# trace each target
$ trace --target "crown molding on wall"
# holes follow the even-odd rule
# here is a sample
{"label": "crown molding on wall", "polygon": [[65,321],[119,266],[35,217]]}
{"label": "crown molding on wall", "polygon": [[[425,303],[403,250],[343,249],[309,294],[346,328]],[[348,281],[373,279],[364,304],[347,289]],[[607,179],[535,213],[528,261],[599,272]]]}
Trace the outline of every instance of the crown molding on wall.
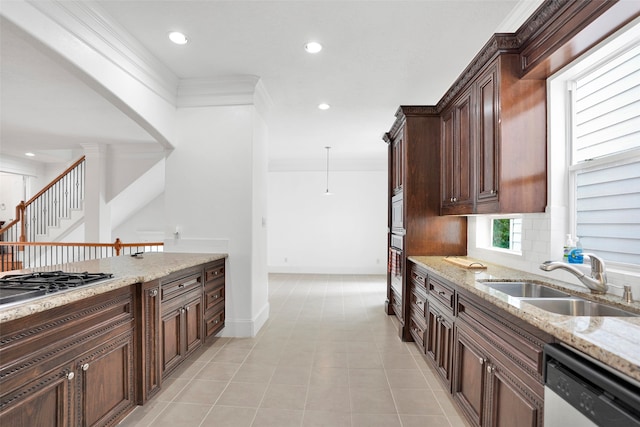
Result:
{"label": "crown molding on wall", "polygon": [[215,106],[244,105],[256,105],[261,112],[268,110],[273,103],[259,77],[252,75],[238,75],[222,77],[191,79],[181,79],[178,86],[176,107],[181,108]]}
{"label": "crown molding on wall", "polygon": [[179,79],[162,63],[154,57],[135,39],[131,36],[104,11],[96,3],[86,2],[55,1],[26,1],[32,6],[47,16],[63,28],[153,92],[175,106],[175,89]]}

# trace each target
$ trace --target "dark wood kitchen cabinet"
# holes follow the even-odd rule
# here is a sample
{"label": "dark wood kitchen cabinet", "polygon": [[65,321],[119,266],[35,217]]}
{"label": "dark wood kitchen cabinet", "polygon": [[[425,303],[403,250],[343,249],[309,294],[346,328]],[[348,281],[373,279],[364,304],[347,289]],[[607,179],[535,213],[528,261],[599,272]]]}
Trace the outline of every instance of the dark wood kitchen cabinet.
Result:
{"label": "dark wood kitchen cabinet", "polygon": [[469,213],[473,208],[473,198],[472,193],[473,185],[472,162],[474,154],[473,150],[472,113],[474,102],[472,98],[472,92],[469,88],[454,101],[453,106],[442,114],[442,129],[441,184],[442,188],[441,193],[441,213],[446,214]]}
{"label": "dark wood kitchen cabinet", "polygon": [[[412,341],[411,327],[415,328],[414,334],[418,334],[421,321],[418,317],[411,326],[409,303],[410,305],[409,281],[407,277],[407,257],[413,255],[466,255],[466,217],[440,217],[440,138],[441,132],[439,115],[434,106],[400,106],[396,113],[396,119],[389,132],[385,134],[384,140],[388,145],[389,166],[388,189],[388,237],[389,261],[386,312],[398,316],[400,320],[400,336],[405,340]],[[399,314],[396,307],[402,307]]]}
{"label": "dark wood kitchen cabinet", "polygon": [[135,322],[134,318],[135,286],[130,286],[4,323],[1,332],[2,346],[0,350],[0,415],[3,425],[20,426],[69,426],[73,425],[94,426],[116,425],[136,404]]}
{"label": "dark wood kitchen cabinet", "polygon": [[519,57],[517,53],[496,52],[494,57],[481,66],[477,73],[443,111],[441,123],[442,129],[442,169],[441,214],[514,213],[544,212],[546,204],[546,84],[544,80],[521,79]]}
{"label": "dark wood kitchen cabinet", "polygon": [[205,340],[210,339],[224,327],[225,313],[225,260],[223,259],[209,264],[204,267],[204,275],[205,279],[204,288],[204,316]]}
{"label": "dark wood kitchen cabinet", "polygon": [[184,359],[196,349],[202,345],[204,339],[203,330],[204,326],[203,319],[203,285],[202,281],[203,271],[201,266],[197,268],[188,269],[171,275],[161,280],[160,284],[161,300],[161,314],[160,318],[161,330],[160,336],[161,340],[161,369],[163,378],[180,365]]}
{"label": "dark wood kitchen cabinet", "polygon": [[551,336],[517,319],[472,295],[463,293],[458,295],[458,316],[455,323],[454,332],[453,380],[452,389],[453,397],[473,425],[482,426],[542,426],[544,397],[542,378],[542,350],[545,343],[554,341]]}

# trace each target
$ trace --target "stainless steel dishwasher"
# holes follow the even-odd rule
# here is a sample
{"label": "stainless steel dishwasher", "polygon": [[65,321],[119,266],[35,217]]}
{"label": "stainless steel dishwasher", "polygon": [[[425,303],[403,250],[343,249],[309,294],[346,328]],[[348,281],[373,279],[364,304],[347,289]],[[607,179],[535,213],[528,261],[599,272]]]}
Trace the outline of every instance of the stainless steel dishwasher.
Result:
{"label": "stainless steel dishwasher", "polygon": [[544,348],[544,378],[545,382],[544,397],[544,427],[577,427],[600,426],[613,427],[617,426],[626,427],[640,426],[640,383],[610,368],[598,361],[563,344],[547,344]]}

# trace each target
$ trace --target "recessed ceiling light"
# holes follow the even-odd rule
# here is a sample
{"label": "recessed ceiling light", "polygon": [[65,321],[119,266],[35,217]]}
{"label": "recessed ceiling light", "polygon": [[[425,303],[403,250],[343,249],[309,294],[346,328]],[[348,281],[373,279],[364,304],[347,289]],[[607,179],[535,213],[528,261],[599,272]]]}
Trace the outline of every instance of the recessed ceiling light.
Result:
{"label": "recessed ceiling light", "polygon": [[310,53],[317,53],[321,51],[322,50],[322,46],[320,43],[316,42],[307,42],[309,43],[305,44],[305,50]]}
{"label": "recessed ceiling light", "polygon": [[321,110],[328,110],[330,107],[330,105],[326,103],[322,103],[318,105],[318,108]]}
{"label": "recessed ceiling light", "polygon": [[31,152],[27,152],[26,151],[25,156],[32,157],[36,156],[35,155],[35,154]]}
{"label": "recessed ceiling light", "polygon": [[169,34],[169,38],[172,42],[176,44],[183,45],[187,43],[188,41],[186,35],[180,32],[170,32]]}

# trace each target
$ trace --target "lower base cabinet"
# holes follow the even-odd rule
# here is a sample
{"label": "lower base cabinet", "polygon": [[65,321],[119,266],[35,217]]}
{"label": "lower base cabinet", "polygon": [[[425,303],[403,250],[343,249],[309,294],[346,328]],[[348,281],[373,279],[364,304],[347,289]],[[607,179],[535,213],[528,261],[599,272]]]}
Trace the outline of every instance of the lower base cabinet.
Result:
{"label": "lower base cabinet", "polygon": [[517,372],[517,367],[502,363],[490,344],[479,335],[461,325],[456,324],[454,347],[455,347],[453,397],[473,424],[479,426],[501,426],[505,427],[522,426],[542,426],[543,402],[542,390],[532,390],[520,380],[522,374]]}
{"label": "lower base cabinet", "polygon": [[435,369],[449,391],[451,384],[451,370],[453,335],[453,318],[443,310],[439,309],[435,302],[429,302],[427,312],[427,325],[426,354],[430,358]]}
{"label": "lower base cabinet", "polygon": [[0,350],[0,418],[5,426],[102,426],[115,425],[136,406],[134,295],[134,286],[112,291],[111,292],[30,316],[28,323],[21,319],[2,324],[2,346]]}

